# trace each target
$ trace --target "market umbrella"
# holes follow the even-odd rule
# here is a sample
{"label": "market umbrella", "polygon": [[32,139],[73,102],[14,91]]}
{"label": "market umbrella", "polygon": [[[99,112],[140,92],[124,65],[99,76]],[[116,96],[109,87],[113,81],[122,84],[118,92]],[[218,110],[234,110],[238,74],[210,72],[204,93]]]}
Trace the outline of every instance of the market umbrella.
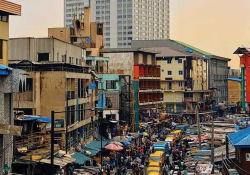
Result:
{"label": "market umbrella", "polygon": [[[205,136],[201,136],[201,141],[206,140],[208,138]],[[195,140],[195,141],[199,141],[199,140],[198,136]]]}
{"label": "market umbrella", "polygon": [[106,149],[113,151],[120,151],[124,149],[122,147],[118,145],[113,143],[114,144],[109,144],[104,147]]}
{"label": "market umbrella", "polygon": [[111,144],[116,144],[120,146],[124,146],[123,145],[121,142],[116,141],[112,141],[108,143]]}
{"label": "market umbrella", "polygon": [[121,142],[125,145],[123,146],[129,146],[131,143],[127,141],[123,141]]}

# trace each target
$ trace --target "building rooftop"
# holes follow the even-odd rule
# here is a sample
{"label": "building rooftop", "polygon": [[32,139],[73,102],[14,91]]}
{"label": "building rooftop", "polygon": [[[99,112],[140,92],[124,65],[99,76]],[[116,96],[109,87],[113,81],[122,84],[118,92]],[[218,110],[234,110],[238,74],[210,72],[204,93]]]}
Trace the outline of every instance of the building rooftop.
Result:
{"label": "building rooftop", "polygon": [[0,0],[0,11],[7,13],[10,15],[16,15],[21,16],[21,5],[11,2],[4,0]]}
{"label": "building rooftop", "polygon": [[[194,51],[202,56],[206,57],[213,58],[225,61],[230,61],[231,59],[223,57],[218,56],[205,51],[198,48],[185,43],[180,41],[168,39],[163,39],[165,40],[152,40],[148,41],[144,40],[133,40],[132,43],[132,47],[142,47],[146,48],[155,47],[167,47],[165,46],[172,48],[170,49],[176,48],[176,50],[178,45],[184,46],[183,47],[183,52],[192,53]],[[185,47],[186,49],[186,50],[184,49]],[[180,50],[179,48],[178,50]]]}
{"label": "building rooftop", "polygon": [[227,135],[227,136],[231,142],[234,147],[239,148],[250,148],[250,128],[246,128],[246,129],[238,131],[239,132],[232,133]]}
{"label": "building rooftop", "polygon": [[156,57],[199,57],[201,56],[190,53],[179,51],[166,46],[167,47],[151,47],[146,49],[151,49],[161,52],[158,54],[156,54]]}
{"label": "building rooftop", "polygon": [[106,49],[102,49],[101,52],[106,53],[114,53],[129,52],[141,52],[154,54],[158,54],[161,52],[150,49],[146,48],[108,48]]}

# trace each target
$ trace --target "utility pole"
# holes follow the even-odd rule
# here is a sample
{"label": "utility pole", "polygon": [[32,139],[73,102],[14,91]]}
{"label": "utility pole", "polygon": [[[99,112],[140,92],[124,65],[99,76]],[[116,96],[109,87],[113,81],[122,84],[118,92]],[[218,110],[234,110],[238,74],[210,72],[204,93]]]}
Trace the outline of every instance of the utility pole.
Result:
{"label": "utility pole", "polygon": [[69,118],[68,111],[68,100],[67,91],[66,94],[66,118],[65,122],[66,128],[66,133],[65,137],[66,143],[66,153],[67,155],[68,147],[68,116]]}
{"label": "utility pole", "polygon": [[51,173],[50,171],[51,175],[54,175],[54,111],[51,111]]}
{"label": "utility pole", "polygon": [[196,106],[196,111],[197,125],[198,136],[199,142],[199,148],[201,151],[201,136],[200,123],[199,111],[198,102]]}
{"label": "utility pole", "polygon": [[213,112],[212,114],[212,138],[211,153],[211,162],[213,166],[212,170],[212,174],[214,174],[214,121]]}

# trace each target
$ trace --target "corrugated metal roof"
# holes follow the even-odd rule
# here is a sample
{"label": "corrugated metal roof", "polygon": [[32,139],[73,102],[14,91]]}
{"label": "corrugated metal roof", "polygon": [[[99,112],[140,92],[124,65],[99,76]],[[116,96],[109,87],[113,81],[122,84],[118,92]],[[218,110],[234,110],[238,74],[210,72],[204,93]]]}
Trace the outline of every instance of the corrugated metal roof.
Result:
{"label": "corrugated metal roof", "polygon": [[227,136],[233,145],[234,146],[237,148],[237,147],[240,148],[245,148],[250,147],[250,128],[246,128],[246,129],[240,131],[227,135]]}
{"label": "corrugated metal roof", "polygon": [[169,47],[151,47],[146,49],[151,49],[161,52],[155,56],[158,57],[188,57],[195,56],[200,57],[197,55],[186,52],[183,52],[173,49]]}
{"label": "corrugated metal roof", "polygon": [[239,78],[228,78],[228,80],[234,81],[241,82],[241,79]]}
{"label": "corrugated metal roof", "polygon": [[214,55],[210,53],[197,48],[188,44],[184,43],[180,41],[174,40],[176,42],[180,44],[193,50],[195,50],[195,51],[207,56]]}

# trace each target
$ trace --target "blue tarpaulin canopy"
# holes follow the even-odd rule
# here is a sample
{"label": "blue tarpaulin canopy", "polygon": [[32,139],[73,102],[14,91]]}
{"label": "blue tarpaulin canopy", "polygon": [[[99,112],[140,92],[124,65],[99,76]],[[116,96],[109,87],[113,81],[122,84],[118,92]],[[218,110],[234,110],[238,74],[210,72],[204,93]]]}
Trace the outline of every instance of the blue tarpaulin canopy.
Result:
{"label": "blue tarpaulin canopy", "polygon": [[31,121],[35,120],[42,123],[51,123],[51,119],[43,116],[29,116],[24,118],[23,117],[22,121]]}
{"label": "blue tarpaulin canopy", "polygon": [[[96,155],[101,149],[101,141],[94,140],[92,141],[86,145],[85,150],[90,151],[92,155]],[[107,143],[108,141],[107,140],[103,140],[102,142],[102,146],[104,149],[104,147]]]}
{"label": "blue tarpaulin canopy", "polygon": [[250,148],[250,128],[246,128],[246,129],[238,131],[239,132],[232,133],[227,135],[227,136],[233,145],[234,147],[239,148]]}
{"label": "blue tarpaulin canopy", "polygon": [[84,162],[91,159],[91,158],[88,157],[80,153],[76,152],[70,156],[75,159],[76,159],[74,162],[81,165],[85,163]]}
{"label": "blue tarpaulin canopy", "polygon": [[0,75],[5,75],[3,76],[9,75],[9,71],[12,71],[14,69],[0,64]]}

